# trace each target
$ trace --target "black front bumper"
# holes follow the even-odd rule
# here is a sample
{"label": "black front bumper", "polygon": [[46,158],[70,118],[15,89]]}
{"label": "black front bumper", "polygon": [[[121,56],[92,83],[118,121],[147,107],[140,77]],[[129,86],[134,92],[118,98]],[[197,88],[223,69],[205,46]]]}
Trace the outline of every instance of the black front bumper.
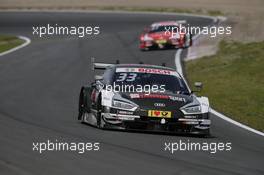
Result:
{"label": "black front bumper", "polygon": [[[182,133],[187,134],[185,133],[191,134],[208,135],[209,133],[210,124],[208,123],[211,120],[207,119],[200,119],[199,122],[190,122],[182,121],[179,119],[165,119],[166,123],[161,123],[161,118],[156,118],[144,117],[136,118],[133,120],[109,120],[103,117],[104,124],[104,128],[109,129],[131,130],[135,131],[154,132],[176,133],[178,134]],[[206,121],[207,123],[205,124],[204,125],[202,121]]]}

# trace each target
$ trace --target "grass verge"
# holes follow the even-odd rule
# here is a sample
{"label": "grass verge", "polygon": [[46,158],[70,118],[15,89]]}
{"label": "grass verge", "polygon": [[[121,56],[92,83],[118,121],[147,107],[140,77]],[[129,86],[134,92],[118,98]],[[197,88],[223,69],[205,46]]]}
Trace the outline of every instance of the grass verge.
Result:
{"label": "grass verge", "polygon": [[25,41],[21,39],[19,39],[19,38],[15,36],[5,35],[0,35],[0,53],[1,53],[8,50],[13,48],[17,46],[22,44]]}
{"label": "grass verge", "polygon": [[[147,7],[141,6],[143,7],[133,6],[92,6],[72,7],[66,7],[68,6],[60,7],[55,7],[57,6],[51,7],[43,7],[39,6],[41,7],[25,7],[15,8],[13,9],[33,10],[35,9],[40,10],[44,10],[48,9],[53,10],[67,10],[67,9],[71,10],[75,9],[76,10],[93,10],[112,11],[123,11],[128,12],[126,11],[133,12],[161,12],[166,13],[164,12],[173,13],[181,13],[196,14],[200,15],[219,16],[225,16],[225,15],[222,11],[216,10],[206,10],[198,8],[193,9],[189,9],[170,7]],[[0,10],[5,10],[9,8],[1,8],[0,6]]]}
{"label": "grass verge", "polygon": [[201,81],[204,83],[204,87],[200,95],[208,96],[212,107],[217,110],[231,117],[235,120],[261,131],[264,131],[264,42],[252,43],[242,43],[230,41],[221,41],[220,44],[219,50],[216,55],[202,58],[197,60],[191,61],[185,63],[188,80],[191,86],[194,81]]}
{"label": "grass verge", "polygon": [[100,10],[104,10],[119,11],[134,11],[151,12],[163,12],[180,13],[198,14],[213,16],[222,16],[224,15],[221,11],[217,10],[210,10],[194,9],[190,10],[192,9],[171,8],[167,7],[168,8],[162,7],[134,7],[116,6],[104,6],[102,7],[96,7]]}

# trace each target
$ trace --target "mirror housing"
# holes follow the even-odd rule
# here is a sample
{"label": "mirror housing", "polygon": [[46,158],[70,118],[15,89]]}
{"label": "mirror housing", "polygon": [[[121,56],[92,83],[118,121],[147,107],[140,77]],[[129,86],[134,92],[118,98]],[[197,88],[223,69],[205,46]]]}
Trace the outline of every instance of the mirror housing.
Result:
{"label": "mirror housing", "polygon": [[103,79],[103,76],[99,75],[95,75],[95,78],[94,76],[95,81],[99,81]]}
{"label": "mirror housing", "polygon": [[191,91],[194,92],[200,92],[201,91],[203,86],[202,82],[195,82],[194,85],[196,89],[195,91]]}
{"label": "mirror housing", "polygon": [[143,31],[146,33],[150,32],[149,31],[149,27],[145,27]]}

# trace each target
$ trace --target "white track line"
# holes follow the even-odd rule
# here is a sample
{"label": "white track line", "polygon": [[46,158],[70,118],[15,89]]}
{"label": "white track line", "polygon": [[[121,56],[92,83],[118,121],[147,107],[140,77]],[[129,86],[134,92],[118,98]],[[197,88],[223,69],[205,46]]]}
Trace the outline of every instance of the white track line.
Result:
{"label": "white track line", "polygon": [[233,120],[230,118],[218,112],[211,108],[210,111],[210,112],[219,117],[231,123],[236,125],[249,131],[253,132],[262,136],[264,136],[264,133],[262,132],[249,127],[234,120]]}
{"label": "white track line", "polygon": [[[264,136],[264,133],[262,132],[249,127],[234,120],[233,120],[230,118],[218,112],[211,108],[210,107],[210,112],[214,114],[216,116],[224,120],[237,126],[252,132],[259,135]],[[182,49],[178,49],[176,52],[175,57],[176,70],[179,71],[177,72],[183,76],[183,74],[181,62],[181,58],[180,58],[182,51]]]}
{"label": "white track line", "polygon": [[180,56],[182,52],[182,49],[178,49],[176,53],[175,54],[175,63],[177,72],[182,76],[183,76],[183,74],[181,62]]}
{"label": "white track line", "polygon": [[24,36],[18,36],[18,38],[23,40],[26,41],[22,44],[16,47],[1,53],[0,52],[0,56],[3,56],[10,53],[22,48],[26,46],[31,43],[31,40],[28,38]]}

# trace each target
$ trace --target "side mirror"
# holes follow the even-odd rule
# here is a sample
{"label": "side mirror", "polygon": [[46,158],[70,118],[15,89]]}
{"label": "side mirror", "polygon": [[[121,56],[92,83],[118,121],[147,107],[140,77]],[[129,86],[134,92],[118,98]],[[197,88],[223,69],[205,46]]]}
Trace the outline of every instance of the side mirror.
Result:
{"label": "side mirror", "polygon": [[92,88],[95,88],[96,87],[96,83],[94,82],[92,82],[91,85]]}
{"label": "side mirror", "polygon": [[104,76],[99,75],[95,75],[94,79],[95,77],[95,81],[94,85],[99,91],[102,90],[103,86],[104,88],[103,77]]}
{"label": "side mirror", "polygon": [[95,75],[94,79],[96,80],[94,81],[98,81],[99,79],[99,81],[103,79],[104,78],[100,75]]}
{"label": "side mirror", "polygon": [[149,27],[145,27],[143,31],[146,33],[150,32],[149,31]]}
{"label": "side mirror", "polygon": [[196,89],[196,90],[192,92],[200,92],[203,86],[202,82],[195,82],[194,85]]}

